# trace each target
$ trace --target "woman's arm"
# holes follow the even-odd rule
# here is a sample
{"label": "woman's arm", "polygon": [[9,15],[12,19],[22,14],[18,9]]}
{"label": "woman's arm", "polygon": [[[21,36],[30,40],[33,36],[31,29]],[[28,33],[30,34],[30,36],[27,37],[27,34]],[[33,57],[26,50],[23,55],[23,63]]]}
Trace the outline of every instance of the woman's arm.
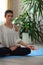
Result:
{"label": "woman's arm", "polygon": [[36,48],[32,45],[28,45],[22,41],[21,41],[18,43],[26,47],[31,49],[32,50],[36,50]]}
{"label": "woman's arm", "polygon": [[16,43],[20,44],[21,45],[31,49],[34,50],[36,48],[32,45],[28,45],[19,38],[19,30],[17,26],[15,25],[16,37]]}
{"label": "woman's arm", "polygon": [[2,26],[0,26],[0,47],[4,47],[2,43]]}

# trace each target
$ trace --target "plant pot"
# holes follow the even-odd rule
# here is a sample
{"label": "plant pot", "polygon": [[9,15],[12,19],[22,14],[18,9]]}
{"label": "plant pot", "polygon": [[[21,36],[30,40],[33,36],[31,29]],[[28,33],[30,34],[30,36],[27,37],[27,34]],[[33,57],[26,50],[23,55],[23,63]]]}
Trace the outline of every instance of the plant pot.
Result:
{"label": "plant pot", "polygon": [[29,33],[22,33],[22,39],[25,43],[29,44],[32,43],[31,39],[28,34]]}

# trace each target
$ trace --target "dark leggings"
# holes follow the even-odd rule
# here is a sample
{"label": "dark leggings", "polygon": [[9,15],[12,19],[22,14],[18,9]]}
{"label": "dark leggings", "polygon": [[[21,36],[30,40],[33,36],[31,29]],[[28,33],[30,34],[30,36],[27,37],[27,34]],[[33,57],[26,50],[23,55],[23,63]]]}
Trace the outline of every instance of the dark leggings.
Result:
{"label": "dark leggings", "polygon": [[17,50],[12,51],[8,48],[6,47],[2,47],[4,48],[0,48],[0,56],[4,56],[11,55],[20,56],[24,56],[31,53],[31,52],[30,48],[19,47],[15,49]]}
{"label": "dark leggings", "polygon": [[5,56],[9,54],[10,53],[10,49],[6,47],[2,47],[1,49],[0,47],[0,56]]}

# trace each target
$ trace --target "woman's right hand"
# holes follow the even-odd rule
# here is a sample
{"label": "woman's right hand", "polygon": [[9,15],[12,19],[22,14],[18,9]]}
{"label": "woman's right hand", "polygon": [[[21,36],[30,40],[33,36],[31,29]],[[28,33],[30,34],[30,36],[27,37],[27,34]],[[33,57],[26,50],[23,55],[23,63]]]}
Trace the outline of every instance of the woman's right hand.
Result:
{"label": "woman's right hand", "polygon": [[18,46],[13,46],[9,48],[12,50],[12,51],[16,49]]}

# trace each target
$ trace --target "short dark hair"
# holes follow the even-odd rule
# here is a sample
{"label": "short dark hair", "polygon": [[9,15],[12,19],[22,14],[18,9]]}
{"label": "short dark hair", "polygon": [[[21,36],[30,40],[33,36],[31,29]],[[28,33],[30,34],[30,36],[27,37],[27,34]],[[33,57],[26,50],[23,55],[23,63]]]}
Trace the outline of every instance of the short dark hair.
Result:
{"label": "short dark hair", "polygon": [[8,13],[12,13],[13,15],[13,11],[11,10],[6,10],[5,13],[5,18],[7,14]]}

